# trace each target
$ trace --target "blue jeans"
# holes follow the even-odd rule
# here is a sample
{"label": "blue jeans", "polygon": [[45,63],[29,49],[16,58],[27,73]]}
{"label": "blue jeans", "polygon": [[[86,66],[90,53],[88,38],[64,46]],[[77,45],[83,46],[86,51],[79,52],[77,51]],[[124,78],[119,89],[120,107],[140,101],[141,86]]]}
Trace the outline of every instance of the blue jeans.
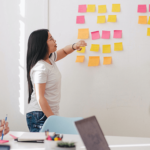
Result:
{"label": "blue jeans", "polygon": [[39,132],[41,129],[43,125],[47,118],[43,112],[41,111],[32,111],[34,112],[27,113],[26,116],[27,124],[30,131],[31,132]]}

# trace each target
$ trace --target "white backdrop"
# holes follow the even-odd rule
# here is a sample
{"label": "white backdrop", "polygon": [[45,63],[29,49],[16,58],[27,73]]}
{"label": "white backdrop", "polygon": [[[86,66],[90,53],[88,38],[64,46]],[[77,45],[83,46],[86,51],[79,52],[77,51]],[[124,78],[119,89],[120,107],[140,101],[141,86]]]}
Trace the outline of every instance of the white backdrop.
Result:
{"label": "white backdrop", "polygon": [[[142,14],[137,12],[137,8],[138,4],[147,4],[147,8],[150,3],[149,0],[107,0],[103,1],[95,0],[50,0],[49,7],[49,27],[51,33],[57,41],[58,49],[59,49],[69,44],[72,44],[78,41],[77,36],[79,28],[89,28],[90,32],[100,30],[100,37],[102,34],[102,30],[106,30],[111,31],[111,35],[110,39],[106,40],[105,39],[91,40],[91,32],[89,39],[85,40],[88,45],[85,54],[80,54],[85,56],[85,60],[84,63],[75,63],[76,56],[79,55],[76,51],[57,63],[62,75],[62,92],[60,108],[60,115],[71,117],[76,116],[87,117],[95,114],[105,134],[108,135],[137,136],[150,137],[150,102],[150,48],[150,37],[147,36],[147,27],[150,27],[149,25],[138,25],[138,16],[143,15],[150,16],[150,12]],[[97,16],[102,14],[98,14],[98,5],[103,5],[107,4],[107,13],[104,14],[107,20],[109,14],[110,15],[117,14],[117,23],[112,23],[107,22],[104,24],[97,24]],[[78,4],[96,4],[96,12],[92,13],[78,13]],[[88,56],[100,56],[100,66],[96,67],[88,67]],[[111,43],[111,54],[102,54],[102,45]],[[121,39],[113,39],[113,30],[123,30],[123,35]],[[117,4],[117,3],[121,4],[121,12],[116,13],[111,12],[112,4]],[[114,51],[114,42],[123,42],[123,51]],[[103,65],[103,56],[112,56],[112,65]],[[85,16],[85,24],[76,24],[76,16],[83,15]],[[91,44],[100,44],[100,52],[91,52],[90,49]]]}
{"label": "white backdrop", "polygon": [[30,33],[35,30],[48,27],[47,17],[48,13],[48,5],[47,0],[8,0],[0,0],[0,58],[0,114],[0,119],[4,119],[7,113],[8,117],[9,126],[11,131],[28,131],[25,114],[28,95],[27,97],[27,90],[26,67],[26,59],[27,43]]}

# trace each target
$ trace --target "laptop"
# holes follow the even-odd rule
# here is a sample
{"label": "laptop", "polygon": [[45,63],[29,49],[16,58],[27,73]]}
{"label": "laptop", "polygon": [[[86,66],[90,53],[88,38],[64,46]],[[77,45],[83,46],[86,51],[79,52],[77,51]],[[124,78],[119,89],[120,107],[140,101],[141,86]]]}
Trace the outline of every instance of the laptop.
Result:
{"label": "laptop", "polygon": [[85,146],[87,150],[110,150],[110,149],[106,140],[103,133],[97,120],[95,116],[91,116],[93,117],[86,118],[82,120],[78,121],[75,122],[75,124],[82,139]]}

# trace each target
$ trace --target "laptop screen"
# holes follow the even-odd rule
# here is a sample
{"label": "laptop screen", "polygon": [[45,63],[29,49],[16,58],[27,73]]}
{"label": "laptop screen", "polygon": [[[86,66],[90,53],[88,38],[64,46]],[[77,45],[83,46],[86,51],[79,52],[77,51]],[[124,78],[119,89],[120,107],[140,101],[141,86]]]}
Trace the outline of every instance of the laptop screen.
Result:
{"label": "laptop screen", "polygon": [[82,120],[78,121],[75,122],[75,124],[82,139],[87,150],[110,150],[110,149],[105,138],[103,133],[97,120],[95,116],[91,116],[93,117],[86,118]]}

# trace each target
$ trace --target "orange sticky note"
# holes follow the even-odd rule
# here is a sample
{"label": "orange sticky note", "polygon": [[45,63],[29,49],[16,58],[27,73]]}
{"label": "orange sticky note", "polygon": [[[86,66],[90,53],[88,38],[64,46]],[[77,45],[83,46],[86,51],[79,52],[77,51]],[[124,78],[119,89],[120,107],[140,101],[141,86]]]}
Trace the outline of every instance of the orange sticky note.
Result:
{"label": "orange sticky note", "polygon": [[85,56],[77,56],[76,61],[76,62],[80,62],[80,63],[84,62],[84,60]]}
{"label": "orange sticky note", "polygon": [[85,29],[78,29],[78,39],[88,39],[89,37],[89,29],[87,28]]}
{"label": "orange sticky note", "polygon": [[98,56],[89,56],[89,60],[88,64],[89,68],[91,66],[98,66],[100,62],[100,57]]}
{"label": "orange sticky note", "polygon": [[104,57],[103,60],[103,65],[108,65],[112,63],[112,57]]}
{"label": "orange sticky note", "polygon": [[147,24],[147,16],[139,16],[138,24]]}

